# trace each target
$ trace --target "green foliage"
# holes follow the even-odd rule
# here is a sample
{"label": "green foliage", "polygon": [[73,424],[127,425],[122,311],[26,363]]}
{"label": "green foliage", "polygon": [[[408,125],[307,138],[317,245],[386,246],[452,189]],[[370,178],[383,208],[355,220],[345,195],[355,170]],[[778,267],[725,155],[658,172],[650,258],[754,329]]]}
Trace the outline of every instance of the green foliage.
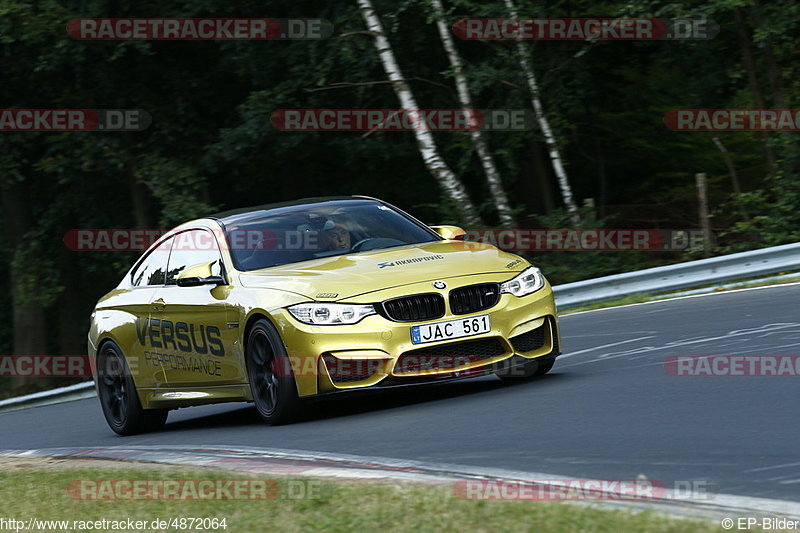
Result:
{"label": "green foliage", "polygon": [[172,158],[147,156],[142,159],[140,169],[135,177],[146,183],[161,206],[161,215],[159,221],[163,228],[169,228],[187,220],[204,217],[218,209],[210,204],[206,177],[198,174],[195,165]]}
{"label": "green foliage", "polygon": [[791,243],[800,241],[800,180],[797,175],[789,175],[781,173],[767,180],[769,187],[744,193],[741,197],[733,201],[732,205],[751,214],[752,219],[736,222],[731,229],[721,236],[730,244],[720,246],[720,252],[732,252]]}
{"label": "green foliage", "polygon": [[[83,0],[0,0],[0,54],[4,83],[0,85],[3,107],[58,108],[142,108],[153,116],[152,127],[139,133],[3,133],[0,137],[0,186],[6,218],[0,237],[0,270],[18,290],[18,304],[35,301],[52,316],[66,305],[85,317],[98,297],[116,284],[135,253],[67,253],[61,240],[71,228],[168,227],[213,211],[309,196],[363,194],[384,198],[430,223],[459,223],[457,213],[425,168],[411,132],[290,133],[273,128],[269,119],[276,110],[294,108],[395,108],[399,106],[354,1],[278,0],[269,3],[241,0],[224,5],[210,0]],[[745,108],[757,106],[749,75],[753,74],[769,108],[782,94],[789,107],[796,106],[800,92],[796,58],[800,5],[788,0],[776,0],[756,9],[750,0],[658,1],[516,0],[521,17],[709,17],[720,25],[720,33],[712,40],[640,42],[539,41],[526,43],[540,86],[542,103],[556,133],[576,199],[594,198],[601,219],[586,215],[585,227],[698,228],[694,173],[706,172],[720,253],[798,240],[800,193],[796,134],[725,133],[720,136],[735,165],[745,194],[734,199],[727,167],[708,133],[673,133],[661,123],[666,110],[680,108]],[[66,34],[65,24],[74,17],[321,17],[334,22],[335,34],[328,40],[183,42],[153,41],[75,41]],[[451,70],[439,39],[428,0],[375,1],[400,65],[422,108],[459,108]],[[539,129],[515,132],[487,132],[486,137],[522,227],[557,228],[568,224]],[[531,99],[511,41],[456,41],[477,109],[529,109]],[[556,283],[679,261],[680,255],[627,252],[559,252],[531,256]],[[434,133],[444,159],[463,181],[488,225],[498,222],[482,169],[467,133]],[[503,0],[443,0],[448,24],[464,17],[508,17]],[[744,33],[753,49],[756,71],[751,74],[743,59]],[[10,344],[10,318],[0,330],[0,347]],[[778,165],[769,169],[764,154],[770,146]],[[13,304],[7,300],[0,317],[10,317]],[[84,331],[75,328],[75,343],[83,343]]]}
{"label": "green foliage", "polygon": [[[661,256],[651,251],[599,251],[560,251],[529,253],[522,254],[543,271],[551,284],[560,284],[654,266],[664,262],[677,262],[681,257],[674,254]],[[566,209],[558,209],[549,214],[535,217],[537,229],[563,229],[571,227],[569,215]],[[585,207],[580,209],[581,223],[578,229],[599,229],[603,228],[618,229],[613,220],[596,218],[594,210]]]}

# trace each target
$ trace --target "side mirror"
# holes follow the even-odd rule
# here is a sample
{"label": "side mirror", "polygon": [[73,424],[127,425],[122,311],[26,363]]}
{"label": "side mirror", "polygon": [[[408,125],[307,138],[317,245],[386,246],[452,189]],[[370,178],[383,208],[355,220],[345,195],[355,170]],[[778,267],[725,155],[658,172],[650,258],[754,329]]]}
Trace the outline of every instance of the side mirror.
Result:
{"label": "side mirror", "polygon": [[430,226],[435,232],[445,239],[452,240],[465,240],[466,236],[466,231],[460,227],[456,226],[448,225],[439,225],[437,226]]}
{"label": "side mirror", "polygon": [[226,283],[224,276],[218,275],[212,275],[212,266],[217,261],[213,261],[195,265],[188,267],[181,272],[176,281],[177,286],[182,287],[191,287],[205,285],[225,285]]}

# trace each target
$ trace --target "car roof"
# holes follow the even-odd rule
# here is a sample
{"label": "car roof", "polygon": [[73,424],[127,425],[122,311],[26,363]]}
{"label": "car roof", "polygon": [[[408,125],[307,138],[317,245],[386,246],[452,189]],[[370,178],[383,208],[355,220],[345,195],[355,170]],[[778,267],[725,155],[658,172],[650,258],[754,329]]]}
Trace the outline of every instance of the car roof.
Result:
{"label": "car roof", "polygon": [[338,196],[316,197],[305,198],[292,201],[280,202],[230,210],[218,213],[205,217],[207,219],[217,220],[223,227],[250,219],[257,213],[262,214],[268,211],[289,207],[305,205],[322,204],[332,202],[346,202],[350,201],[355,202],[371,201],[383,203],[381,200],[365,196]]}

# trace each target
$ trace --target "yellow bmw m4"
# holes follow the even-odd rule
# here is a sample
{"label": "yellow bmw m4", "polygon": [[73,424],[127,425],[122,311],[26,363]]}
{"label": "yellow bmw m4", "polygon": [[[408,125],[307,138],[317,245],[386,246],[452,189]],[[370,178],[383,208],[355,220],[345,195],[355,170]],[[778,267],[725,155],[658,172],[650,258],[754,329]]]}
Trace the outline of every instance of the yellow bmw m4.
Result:
{"label": "yellow bmw m4", "polygon": [[171,408],[235,401],[253,402],[263,419],[272,425],[295,421],[309,398],[347,391],[402,386],[494,374],[510,380],[548,373],[560,351],[557,315],[551,287],[540,271],[522,258],[489,245],[464,241],[465,232],[456,226],[428,226],[387,203],[368,197],[312,198],[233,211],[185,223],[166,233],[137,261],[116,288],[101,298],[92,314],[88,342],[89,356],[96,361],[95,381],[104,416],[114,432],[126,435],[162,428]]}

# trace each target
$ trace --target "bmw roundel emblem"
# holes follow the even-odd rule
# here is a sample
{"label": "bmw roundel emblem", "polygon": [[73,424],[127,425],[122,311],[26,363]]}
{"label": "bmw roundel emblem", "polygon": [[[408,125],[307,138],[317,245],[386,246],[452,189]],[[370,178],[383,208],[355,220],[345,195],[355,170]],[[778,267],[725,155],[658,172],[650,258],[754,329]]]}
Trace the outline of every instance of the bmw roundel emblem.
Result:
{"label": "bmw roundel emblem", "polygon": [[437,289],[445,289],[447,285],[446,284],[446,283],[440,280],[436,280],[438,281],[433,282],[433,287]]}

